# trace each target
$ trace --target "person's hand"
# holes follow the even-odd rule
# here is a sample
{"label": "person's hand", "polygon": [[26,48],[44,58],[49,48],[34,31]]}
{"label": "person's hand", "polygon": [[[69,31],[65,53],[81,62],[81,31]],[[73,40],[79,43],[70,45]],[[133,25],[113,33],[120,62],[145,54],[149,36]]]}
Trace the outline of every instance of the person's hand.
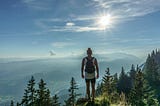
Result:
{"label": "person's hand", "polygon": [[84,79],[84,74],[82,74],[82,78]]}
{"label": "person's hand", "polygon": [[98,73],[96,78],[98,79],[99,78],[99,74]]}

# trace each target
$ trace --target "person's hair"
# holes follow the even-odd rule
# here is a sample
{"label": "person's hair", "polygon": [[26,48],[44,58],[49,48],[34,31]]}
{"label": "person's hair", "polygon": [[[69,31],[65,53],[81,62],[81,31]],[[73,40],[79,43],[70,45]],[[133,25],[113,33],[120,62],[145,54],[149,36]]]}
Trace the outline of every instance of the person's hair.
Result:
{"label": "person's hair", "polygon": [[87,50],[87,54],[92,54],[92,52],[91,48],[88,48]]}

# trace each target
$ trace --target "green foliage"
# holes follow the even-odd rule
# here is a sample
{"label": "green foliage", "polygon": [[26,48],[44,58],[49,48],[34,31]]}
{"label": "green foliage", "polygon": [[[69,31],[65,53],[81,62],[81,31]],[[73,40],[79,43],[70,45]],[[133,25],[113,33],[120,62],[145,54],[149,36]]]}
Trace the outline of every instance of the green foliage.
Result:
{"label": "green foliage", "polygon": [[29,82],[27,87],[28,97],[29,106],[34,106],[35,105],[36,95],[35,82],[35,80],[33,76],[32,76]]}
{"label": "green foliage", "polygon": [[110,75],[110,71],[108,67],[106,71],[105,69],[105,74],[102,80],[103,82],[103,93],[106,93],[104,94],[109,95],[111,93],[112,87],[111,89],[112,83],[112,76]]}
{"label": "green foliage", "polygon": [[120,99],[119,102],[120,100],[119,105],[120,106],[129,106],[129,103],[128,103],[125,95],[122,91],[119,98]]}
{"label": "green foliage", "polygon": [[39,106],[47,106],[45,105],[50,106],[51,104],[50,97],[50,93],[49,89],[46,88],[46,84],[43,80],[42,78],[39,83],[39,89],[37,91],[37,98],[38,96],[37,101]]}
{"label": "green foliage", "polygon": [[[51,90],[47,89],[46,84],[43,80],[42,78],[38,84],[38,89],[35,89],[35,83],[36,85],[34,77],[32,76],[30,80],[29,80],[27,85],[27,89],[25,89],[24,95],[22,99],[20,104],[18,103],[17,102],[17,106],[54,106],[53,104],[53,100],[52,100],[50,95],[50,91]],[[58,106],[57,104],[56,106]]]}
{"label": "green foliage", "polygon": [[151,56],[149,55],[146,62],[145,67],[145,71],[146,77],[149,82],[150,85],[153,86],[159,86],[160,81],[160,77],[159,66],[154,57],[155,56],[154,52]]}
{"label": "green foliage", "polygon": [[21,104],[25,106],[28,106],[29,99],[27,98],[29,98],[28,95],[28,91],[29,90],[25,89],[24,96],[23,96]]}
{"label": "green foliage", "polygon": [[47,89],[45,95],[45,103],[47,106],[51,106],[51,104],[52,106],[51,101],[52,103],[50,93],[49,89]]}
{"label": "green foliage", "polygon": [[100,106],[110,106],[110,103],[108,99],[104,98],[100,101]]}
{"label": "green foliage", "polygon": [[66,106],[74,106],[76,103],[77,96],[81,95],[79,94],[77,94],[76,91],[78,88],[77,84],[74,78],[72,77],[71,81],[70,82],[70,86],[69,90],[68,90],[70,94],[69,93],[69,97],[67,101],[65,101]]}
{"label": "green foliage", "polygon": [[145,76],[145,80],[146,78],[149,84],[152,88],[153,89],[154,89],[157,95],[156,96],[159,102],[160,102],[160,89],[159,91],[160,87],[160,51],[156,50],[156,52],[154,51],[152,51],[152,53],[148,55],[145,65],[144,70]]}
{"label": "green foliage", "polygon": [[140,71],[142,70],[137,70],[136,76],[135,78],[134,85],[130,93],[130,103],[134,106],[146,106],[148,104],[155,106],[157,104],[155,100],[156,100],[154,92],[149,86],[144,78],[144,74]]}
{"label": "green foliage", "polygon": [[126,74],[123,67],[122,68],[119,78],[118,83],[118,88],[117,88],[119,93],[123,92],[124,93],[127,95],[128,95],[131,89],[131,81],[130,77]]}
{"label": "green foliage", "polygon": [[59,97],[55,94],[53,97],[53,100],[52,103],[53,101],[52,106],[60,106],[60,103],[58,101]]}
{"label": "green foliage", "polygon": [[25,91],[21,104],[25,106],[35,106],[36,102],[35,104],[36,97],[36,93],[35,84],[35,80],[33,76],[32,76],[30,80],[29,80],[27,85],[27,89],[25,89]]}
{"label": "green foliage", "polygon": [[103,78],[102,80],[103,82],[102,83],[102,87],[103,95],[109,99],[109,103],[110,101],[111,103],[117,101],[118,97],[117,88],[117,79],[116,75],[110,75],[110,71],[108,67],[106,71],[105,70],[106,73]]}
{"label": "green foliage", "polygon": [[132,63],[131,69],[129,73],[130,77],[129,75],[130,79],[130,81],[131,89],[133,87],[136,74],[136,70],[134,65]]}

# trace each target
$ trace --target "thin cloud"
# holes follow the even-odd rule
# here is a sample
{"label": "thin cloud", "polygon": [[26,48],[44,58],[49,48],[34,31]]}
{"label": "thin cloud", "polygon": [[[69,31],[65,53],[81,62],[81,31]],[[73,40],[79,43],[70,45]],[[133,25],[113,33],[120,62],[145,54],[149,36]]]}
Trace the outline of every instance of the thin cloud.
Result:
{"label": "thin cloud", "polygon": [[135,1],[131,0],[92,0],[98,4],[94,7],[105,9],[109,9],[115,13],[116,14],[123,17],[135,17],[142,16],[158,11],[160,11],[160,1],[156,0],[133,0]]}
{"label": "thin cloud", "polygon": [[[99,10],[103,10],[107,13],[109,13],[113,15],[115,24],[120,23],[118,22],[123,22],[136,19],[134,18],[142,16],[159,11],[160,11],[160,1],[154,0],[131,0],[91,0],[93,10],[95,9]],[[58,18],[54,17],[54,18],[43,19],[36,21],[36,25],[48,31],[58,31],[79,32],[98,31],[103,31],[104,29],[105,28],[102,28],[98,27],[95,23],[98,18],[97,14],[101,15],[102,11],[98,11],[100,12],[96,14],[85,15],[79,14],[75,14],[67,18]],[[36,5],[34,3],[38,1],[39,0],[22,0],[27,4],[28,4],[36,6],[41,6],[37,3]],[[40,0],[40,5],[42,2],[42,0]],[[106,29],[104,30],[107,30],[107,27]],[[46,0],[49,1],[51,0]],[[43,7],[42,5],[41,7]]]}
{"label": "thin cloud", "polygon": [[65,42],[55,42],[51,44],[52,46],[58,48],[62,48],[70,46],[73,46],[74,44],[75,43]]}
{"label": "thin cloud", "polygon": [[77,32],[81,32],[94,31],[99,31],[104,30],[104,28],[96,27],[78,27],[74,30]]}
{"label": "thin cloud", "polygon": [[73,18],[72,20],[75,21],[83,21],[94,20],[98,18],[99,17],[93,16],[88,16],[84,15],[86,16],[78,16]]}
{"label": "thin cloud", "polygon": [[[90,17],[89,15],[88,19],[85,15],[85,17],[81,16],[83,17],[78,17],[71,20],[73,20],[72,22],[68,22],[66,18],[66,20],[64,19],[58,19],[54,18],[42,19],[35,20],[35,25],[37,25],[37,26],[46,30],[49,32],[55,31],[60,32],[66,31],[69,32],[83,32],[96,31],[100,31],[104,30],[104,28],[98,27],[95,25],[94,24],[96,19],[98,19],[98,17]],[[88,20],[92,20],[92,23],[90,24],[85,25]],[[79,23],[86,23],[84,24],[82,25],[76,24],[77,22]],[[56,25],[60,23],[61,23],[63,24],[61,25]]]}
{"label": "thin cloud", "polygon": [[67,21],[66,26],[69,26],[70,27],[75,25],[76,24],[72,22],[68,22]]}
{"label": "thin cloud", "polygon": [[[108,52],[110,51],[115,52],[113,51],[117,52],[115,51],[121,51],[125,52],[130,51],[131,55],[133,51],[136,55],[138,52],[136,54],[135,50],[141,49],[142,51],[146,49],[149,49],[150,47],[150,50],[154,48],[158,48],[158,46],[157,47],[154,45],[158,45],[160,43],[160,41],[156,38],[150,39],[152,38],[141,38],[129,39],[113,38],[107,41],[108,42],[104,41],[102,42],[97,44],[96,47],[102,50],[105,48],[110,49],[112,50],[107,50]],[[144,53],[143,51],[142,53]]]}
{"label": "thin cloud", "polygon": [[50,4],[51,1],[49,0],[22,0],[20,1],[28,7],[28,8],[36,10],[47,10],[51,9]]}
{"label": "thin cloud", "polygon": [[69,32],[85,32],[96,31],[100,31],[104,30],[104,28],[96,27],[89,27],[85,26],[87,27],[82,26],[78,26],[66,27],[56,27],[55,25],[55,27],[49,30],[49,32],[55,31],[60,32],[66,31]]}
{"label": "thin cloud", "polygon": [[[99,44],[104,46],[107,45],[118,44],[122,43],[120,44],[125,44],[131,43],[135,45],[136,44],[140,43],[144,43],[148,44],[148,42],[156,41],[155,42],[160,40],[148,38],[141,38],[127,39],[116,38],[112,38],[107,41],[109,42],[103,41],[100,43]],[[127,46],[128,45],[126,45],[126,46]]]}

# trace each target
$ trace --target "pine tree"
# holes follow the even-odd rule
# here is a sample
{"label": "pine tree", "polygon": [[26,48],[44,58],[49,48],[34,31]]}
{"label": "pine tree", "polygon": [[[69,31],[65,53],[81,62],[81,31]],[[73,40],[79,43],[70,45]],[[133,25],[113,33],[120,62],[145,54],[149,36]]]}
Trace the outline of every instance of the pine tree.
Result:
{"label": "pine tree", "polygon": [[121,93],[122,92],[126,94],[124,95],[128,95],[130,91],[131,87],[131,85],[130,81],[131,81],[129,76],[125,73],[123,66],[119,77],[118,86],[118,92]]}
{"label": "pine tree", "polygon": [[146,61],[145,67],[145,71],[146,77],[148,81],[151,86],[159,86],[160,80],[159,66],[156,61],[154,57],[152,56],[155,56],[154,51],[151,56],[149,55]]}
{"label": "pine tree", "polygon": [[67,106],[74,106],[75,105],[77,96],[81,95],[79,94],[77,94],[76,91],[78,88],[77,84],[74,78],[72,77],[70,84],[70,87],[68,91],[70,92],[69,97],[67,101],[65,101],[66,105]]}
{"label": "pine tree", "polygon": [[29,104],[28,105],[29,101],[28,97],[29,99],[28,95],[28,91],[29,90],[25,89],[24,95],[22,99],[21,105],[26,106],[30,105]]}
{"label": "pine tree", "polygon": [[53,101],[52,106],[60,106],[60,103],[58,101],[59,97],[55,94],[53,97]]}
{"label": "pine tree", "polygon": [[112,80],[112,76],[110,75],[110,71],[108,67],[106,71],[105,69],[105,74],[102,80],[103,82],[103,90],[104,94],[108,96],[109,95],[111,94],[111,89],[112,91],[111,85],[112,81],[110,80]]}
{"label": "pine tree", "polygon": [[116,103],[119,98],[119,95],[117,90],[118,86],[118,77],[117,73],[113,75],[113,77],[112,81],[113,79],[112,84],[112,93],[111,98],[112,96],[111,101],[112,103]]}
{"label": "pine tree", "polygon": [[10,106],[14,106],[14,103],[12,99],[11,102]]}
{"label": "pine tree", "polygon": [[35,106],[36,96],[36,91],[34,87],[35,85],[35,80],[33,76],[32,76],[30,80],[29,80],[27,85],[27,89],[25,89],[25,91],[21,104],[25,106]]}
{"label": "pine tree", "polygon": [[160,86],[159,87],[160,79],[160,63],[159,65],[160,61],[159,59],[160,57],[160,51],[156,51],[156,53],[152,52],[151,55],[149,54],[146,61],[145,68],[144,66],[145,77],[147,80],[150,86],[154,89],[155,89],[157,96],[157,97],[160,103],[160,96],[159,92]]}
{"label": "pine tree", "polygon": [[136,75],[135,82],[134,81],[134,86],[131,91],[130,96],[130,101],[133,106],[143,105],[144,106],[145,104],[143,101],[144,97],[143,92],[143,86],[144,80],[142,76],[142,74],[139,70]]}
{"label": "pine tree", "polygon": [[38,106],[45,106],[46,100],[46,83],[42,80],[44,79],[41,79],[38,85],[39,85],[39,89],[37,91],[37,95],[38,97],[37,100],[38,98],[37,103],[38,101]]}
{"label": "pine tree", "polygon": [[136,70],[134,65],[132,63],[131,69],[129,73],[131,81],[131,84],[133,88],[133,86],[136,73]]}
{"label": "pine tree", "polygon": [[46,106],[51,106],[51,102],[50,93],[49,89],[46,90],[45,98],[45,102]]}
{"label": "pine tree", "polygon": [[132,89],[130,93],[130,102],[132,106],[146,106],[147,104],[151,104],[147,106],[153,106],[151,105],[155,106],[159,106],[157,104],[157,99],[155,99],[153,90],[151,90],[151,89],[148,85],[145,79],[144,78],[144,74],[140,71],[142,70],[137,70],[135,79],[133,88]]}
{"label": "pine tree", "polygon": [[32,76],[28,83],[27,90],[28,88],[28,93],[29,95],[28,96],[29,106],[34,106],[35,105],[36,95],[36,89],[34,88],[35,86],[35,80],[33,76]]}
{"label": "pine tree", "polygon": [[117,87],[116,89],[117,85],[117,84],[116,80],[118,79],[113,79],[117,77],[115,77],[111,75],[110,76],[110,71],[108,67],[106,71],[105,70],[106,73],[103,78],[102,80],[103,82],[102,91],[103,89],[103,94],[106,98],[107,96],[110,102],[114,102],[117,98],[118,94],[117,93]]}

